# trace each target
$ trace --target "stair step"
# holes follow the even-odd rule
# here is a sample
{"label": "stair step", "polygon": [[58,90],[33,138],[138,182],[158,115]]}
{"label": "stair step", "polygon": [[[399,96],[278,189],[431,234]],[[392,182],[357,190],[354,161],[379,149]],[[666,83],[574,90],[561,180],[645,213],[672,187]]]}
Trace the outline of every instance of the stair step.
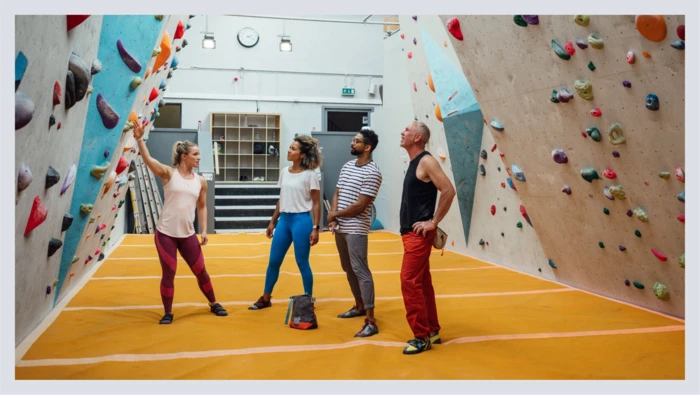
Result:
{"label": "stair step", "polygon": [[216,195],[215,193],[215,199],[243,199],[247,200],[258,199],[279,199],[280,195],[279,194],[275,195]]}
{"label": "stair step", "polygon": [[237,206],[237,207],[260,206],[271,206],[275,207],[280,197],[274,197],[272,196],[263,198],[247,197],[249,198],[230,196],[224,197],[215,197],[215,207]]}
{"label": "stair step", "polygon": [[268,217],[261,216],[257,217],[215,217],[215,221],[237,221],[235,222],[242,221],[240,222],[246,221],[244,222],[253,221],[264,221],[269,222],[270,218]]}
{"label": "stair step", "polygon": [[275,185],[272,187],[250,186],[246,187],[239,187],[235,188],[227,187],[223,188],[223,187],[216,186],[215,191],[215,195],[220,196],[248,196],[255,195],[262,196],[279,195],[280,191],[279,187]]}
{"label": "stair step", "polygon": [[254,217],[259,217],[264,216],[268,218],[271,218],[275,210],[275,206],[262,206],[267,208],[260,209],[256,209],[251,207],[261,207],[259,206],[241,206],[228,209],[221,209],[219,208],[215,209],[215,217],[225,218],[229,217],[233,218]]}
{"label": "stair step", "polygon": [[233,205],[231,206],[215,206],[216,211],[217,210],[238,210],[259,209],[269,209],[274,210],[276,207],[276,205],[257,205],[241,206],[237,206]]}

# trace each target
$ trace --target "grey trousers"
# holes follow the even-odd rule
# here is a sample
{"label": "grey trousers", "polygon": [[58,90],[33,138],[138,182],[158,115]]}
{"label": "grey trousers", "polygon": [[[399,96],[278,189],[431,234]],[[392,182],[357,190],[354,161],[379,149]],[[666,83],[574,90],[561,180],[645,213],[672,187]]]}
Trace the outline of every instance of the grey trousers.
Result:
{"label": "grey trousers", "polygon": [[364,309],[374,308],[374,287],[373,278],[369,268],[367,259],[368,239],[368,235],[354,234],[335,233],[336,244],[340,258],[342,267],[346,273],[349,284],[354,297],[363,301]]}

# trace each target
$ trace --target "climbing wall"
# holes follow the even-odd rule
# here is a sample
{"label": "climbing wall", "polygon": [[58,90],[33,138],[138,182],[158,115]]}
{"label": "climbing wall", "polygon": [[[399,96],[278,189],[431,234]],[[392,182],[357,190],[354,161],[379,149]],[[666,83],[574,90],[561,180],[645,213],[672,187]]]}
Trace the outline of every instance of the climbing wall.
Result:
{"label": "climbing wall", "polygon": [[[521,213],[522,202],[513,188],[498,148],[489,132],[484,126],[483,117],[469,82],[462,71],[443,24],[437,16],[400,16],[404,51],[397,55],[403,58],[409,73],[409,82],[413,108],[417,118],[426,122],[431,129],[431,143],[429,149],[442,165],[443,169],[455,186],[457,194],[450,211],[441,224],[452,240],[449,247],[472,256],[550,279],[554,279],[552,269],[548,264],[534,229]],[[436,115],[436,106],[440,106],[440,120]],[[412,52],[410,59],[406,51]]]}
{"label": "climbing wall", "polygon": [[505,153],[504,162],[545,252],[554,265],[553,272],[558,281],[675,316],[684,316],[684,132],[684,18],[679,16],[571,16],[476,16],[440,16],[478,102],[498,149]]}
{"label": "climbing wall", "polygon": [[16,97],[15,101],[17,194],[16,203],[16,344],[20,343],[55,305],[95,263],[102,260],[118,210],[130,197],[126,194],[130,162],[137,157],[138,151],[131,132],[132,122],[138,118],[148,121],[150,129],[160,104],[160,94],[176,66],[176,53],[182,44],[188,16],[83,16],[22,16],[16,18]]}

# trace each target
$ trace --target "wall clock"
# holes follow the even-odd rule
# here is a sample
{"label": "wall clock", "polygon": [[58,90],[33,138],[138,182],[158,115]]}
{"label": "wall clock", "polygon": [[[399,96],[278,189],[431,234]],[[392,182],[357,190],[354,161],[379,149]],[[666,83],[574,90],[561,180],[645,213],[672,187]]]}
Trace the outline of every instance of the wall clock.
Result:
{"label": "wall clock", "polygon": [[258,44],[259,40],[259,36],[258,32],[253,29],[254,28],[246,27],[239,31],[237,37],[238,41],[242,46],[247,48],[251,48]]}

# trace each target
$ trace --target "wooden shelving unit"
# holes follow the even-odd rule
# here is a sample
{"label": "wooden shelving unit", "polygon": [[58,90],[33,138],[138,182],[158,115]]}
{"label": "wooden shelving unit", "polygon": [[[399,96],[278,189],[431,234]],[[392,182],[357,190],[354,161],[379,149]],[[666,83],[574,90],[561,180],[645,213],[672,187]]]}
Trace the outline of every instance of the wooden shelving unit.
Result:
{"label": "wooden shelving unit", "polygon": [[215,168],[218,160],[218,172],[215,176],[217,182],[248,183],[275,183],[279,180],[280,165],[281,161],[279,155],[269,154],[269,146],[273,147],[280,153],[281,119],[280,114],[240,113],[210,113],[210,127],[214,146]]}

